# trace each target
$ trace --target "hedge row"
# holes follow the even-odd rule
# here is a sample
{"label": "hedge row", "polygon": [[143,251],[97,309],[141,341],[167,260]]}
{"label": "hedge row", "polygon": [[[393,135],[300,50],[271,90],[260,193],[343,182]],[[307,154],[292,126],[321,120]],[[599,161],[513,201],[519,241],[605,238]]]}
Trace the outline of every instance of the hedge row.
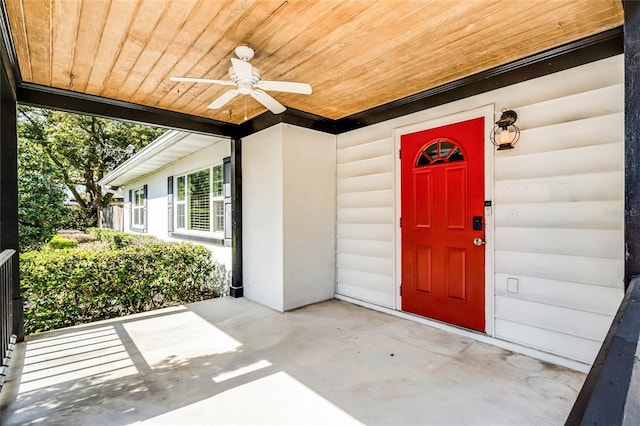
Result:
{"label": "hedge row", "polygon": [[95,236],[99,240],[104,242],[112,249],[118,249],[138,245],[142,245],[154,241],[158,241],[152,236],[131,234],[104,228],[90,228],[86,230],[87,234]]}
{"label": "hedge row", "polygon": [[21,282],[25,306],[25,330],[26,334],[131,314],[221,296],[226,290],[228,275],[223,265],[212,263],[210,251],[203,247],[187,243],[169,243],[156,241],[144,244],[100,251],[88,251],[80,249],[45,250],[22,253],[20,265]]}

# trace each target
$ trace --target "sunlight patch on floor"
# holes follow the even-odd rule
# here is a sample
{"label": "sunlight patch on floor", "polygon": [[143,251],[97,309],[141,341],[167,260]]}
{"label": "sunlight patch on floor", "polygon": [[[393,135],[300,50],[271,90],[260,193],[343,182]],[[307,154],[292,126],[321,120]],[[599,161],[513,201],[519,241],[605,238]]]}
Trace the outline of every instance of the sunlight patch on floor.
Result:
{"label": "sunlight patch on floor", "polygon": [[236,387],[211,397],[135,424],[142,425],[211,425],[215,424],[232,425],[240,424],[319,425],[362,425],[356,419],[285,372],[279,372],[268,376]]}
{"label": "sunlight patch on floor", "polygon": [[39,338],[39,335],[35,335],[36,340],[29,340],[29,351],[33,354],[50,352],[49,351],[57,346],[65,345],[70,346],[74,343],[79,342],[85,342],[90,339],[100,338],[106,335],[113,335],[113,327],[109,326],[73,332],[59,336],[53,335],[51,337]]}
{"label": "sunlight patch on floor", "polygon": [[272,365],[269,361],[262,360],[255,363],[239,368],[235,370],[223,373],[213,378],[213,382],[219,383],[256,371],[268,367]]}
{"label": "sunlight patch on floor", "polygon": [[60,338],[55,336],[40,338],[27,343],[27,347],[20,390],[21,394],[45,388],[55,387],[67,382],[91,377],[95,384],[138,373],[123,343],[120,339],[114,327],[110,326],[88,331],[82,331],[66,334]]}
{"label": "sunlight patch on floor", "polygon": [[161,316],[124,323],[123,326],[147,363],[152,368],[162,368],[194,358],[232,352],[239,348],[242,344],[193,312],[181,312],[165,316]]}

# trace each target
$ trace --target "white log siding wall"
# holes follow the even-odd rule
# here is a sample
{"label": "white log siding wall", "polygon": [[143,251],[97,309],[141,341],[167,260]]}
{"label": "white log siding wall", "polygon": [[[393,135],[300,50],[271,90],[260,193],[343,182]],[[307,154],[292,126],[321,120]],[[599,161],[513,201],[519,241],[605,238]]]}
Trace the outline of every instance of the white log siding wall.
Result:
{"label": "white log siding wall", "polygon": [[[396,296],[400,279],[398,196],[394,189],[399,176],[399,162],[393,136],[394,129],[492,104],[498,118],[501,108],[515,109],[522,132],[520,141],[514,150],[495,152],[492,187],[494,230],[487,229],[487,239],[493,239],[494,281],[485,283],[493,296],[487,335],[587,363],[592,363],[623,295],[624,248],[623,227],[624,197],[623,96],[623,57],[612,58],[504,88],[340,135],[337,139],[337,224],[336,294],[399,310]],[[508,278],[517,279],[517,292],[507,291]]]}
{"label": "white log siding wall", "polygon": [[394,156],[392,138],[352,144],[338,137],[337,154],[337,276],[337,293],[389,307],[393,307],[394,287]]}

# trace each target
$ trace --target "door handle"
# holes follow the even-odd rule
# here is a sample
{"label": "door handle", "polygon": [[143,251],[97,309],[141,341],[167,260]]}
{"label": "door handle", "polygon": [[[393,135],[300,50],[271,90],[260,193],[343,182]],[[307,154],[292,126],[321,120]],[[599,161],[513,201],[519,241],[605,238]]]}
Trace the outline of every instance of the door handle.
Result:
{"label": "door handle", "polygon": [[485,242],[482,238],[475,237],[473,241],[474,245],[479,246],[484,245],[486,244],[486,240]]}

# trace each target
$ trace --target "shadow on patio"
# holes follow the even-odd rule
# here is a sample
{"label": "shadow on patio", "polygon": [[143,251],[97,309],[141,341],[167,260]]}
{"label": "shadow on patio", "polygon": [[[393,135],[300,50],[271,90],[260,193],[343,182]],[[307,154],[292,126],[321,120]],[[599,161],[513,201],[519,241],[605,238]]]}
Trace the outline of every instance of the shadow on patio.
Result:
{"label": "shadow on patio", "polygon": [[224,298],[51,332],[29,338],[15,352],[12,371],[1,396],[3,425],[28,424],[233,424],[563,424],[584,379],[583,374],[419,324],[335,300],[281,314],[244,299]]}

